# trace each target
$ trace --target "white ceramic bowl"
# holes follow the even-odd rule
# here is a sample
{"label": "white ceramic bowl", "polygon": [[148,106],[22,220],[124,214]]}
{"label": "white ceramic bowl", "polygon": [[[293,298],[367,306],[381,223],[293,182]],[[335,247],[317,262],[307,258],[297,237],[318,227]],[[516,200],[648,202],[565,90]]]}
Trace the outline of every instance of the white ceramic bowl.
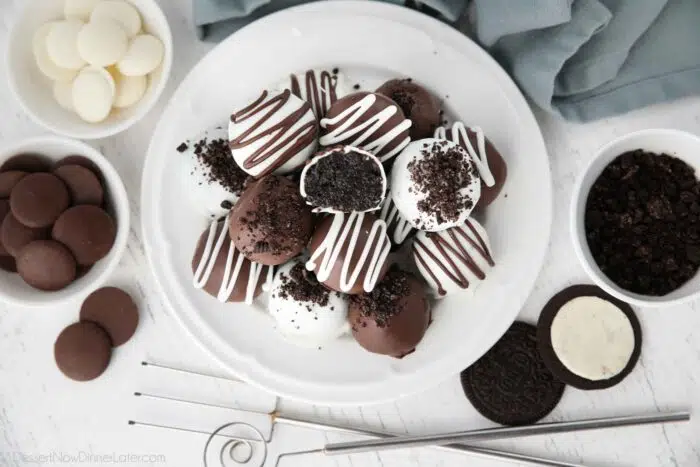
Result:
{"label": "white ceramic bowl", "polygon": [[681,159],[696,170],[696,175],[700,175],[700,137],[686,132],[670,129],[649,129],[632,133],[621,137],[603,146],[579,178],[574,190],[570,215],[572,237],[576,254],[586,272],[596,284],[610,294],[624,301],[637,306],[660,307],[675,305],[695,299],[700,296],[700,274],[698,274],[680,288],[664,296],[659,297],[642,295],[630,292],[619,287],[603,274],[592,256],[586,238],[584,227],[585,208],[590,189],[605,167],[618,156],[625,152],[640,149],[656,153],[664,153]]}
{"label": "white ceramic bowl", "polygon": [[82,142],[60,137],[46,136],[24,140],[0,150],[0,165],[13,156],[24,153],[35,153],[43,155],[53,161],[57,161],[69,155],[80,155],[94,162],[100,169],[103,177],[109,209],[117,224],[117,231],[114,244],[108,255],[96,263],[89,272],[62,290],[51,292],[43,291],[33,288],[25,283],[18,274],[13,274],[0,270],[0,300],[13,304],[31,306],[53,305],[79,298],[84,298],[107,279],[119,262],[127,243],[129,233],[130,217],[129,204],[125,188],[119,175],[109,161],[97,150]]}
{"label": "white ceramic bowl", "polygon": [[140,11],[145,31],[158,37],[164,43],[164,57],[161,66],[151,75],[146,93],[140,102],[127,109],[114,109],[107,119],[99,123],[88,123],[79,118],[75,113],[62,108],[53,97],[52,82],[42,74],[36,65],[32,49],[32,39],[35,32],[39,27],[49,21],[63,18],[64,0],[26,0],[17,15],[8,40],[5,65],[11,90],[26,113],[39,124],[56,133],[79,139],[94,139],[107,137],[125,130],[143,118],[150,109],[154,106],[164,89],[171,70],[173,55],[173,44],[171,32],[166,18],[156,0],[128,0]]}

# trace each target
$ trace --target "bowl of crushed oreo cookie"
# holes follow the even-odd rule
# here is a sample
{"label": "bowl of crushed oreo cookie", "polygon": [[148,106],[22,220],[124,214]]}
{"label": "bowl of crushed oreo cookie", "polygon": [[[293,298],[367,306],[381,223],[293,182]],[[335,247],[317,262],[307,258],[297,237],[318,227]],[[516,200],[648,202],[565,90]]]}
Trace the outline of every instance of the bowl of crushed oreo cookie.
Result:
{"label": "bowl of crushed oreo cookie", "polygon": [[700,181],[697,174],[700,169],[700,137],[686,132],[670,129],[647,129],[623,136],[602,147],[580,177],[575,188],[571,208],[571,232],[576,253],[584,268],[593,281],[611,295],[634,305],[656,307],[676,305],[700,297]]}

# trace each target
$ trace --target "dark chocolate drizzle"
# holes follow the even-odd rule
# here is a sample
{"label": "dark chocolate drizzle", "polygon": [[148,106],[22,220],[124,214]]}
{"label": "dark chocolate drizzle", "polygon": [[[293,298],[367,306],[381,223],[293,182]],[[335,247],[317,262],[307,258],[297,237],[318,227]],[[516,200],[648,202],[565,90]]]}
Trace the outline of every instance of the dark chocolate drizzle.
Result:
{"label": "dark chocolate drizzle", "polygon": [[[293,126],[311,109],[310,105],[306,102],[298,109],[285,117],[278,123],[261,132],[260,127],[270,119],[274,117],[289,100],[291,95],[291,90],[286,90],[267,101],[268,92],[264,91],[258,99],[248,106],[232,115],[230,120],[234,123],[239,123],[258,116],[264,112],[251,127],[229,143],[232,150],[241,149],[261,139],[271,135],[272,137],[249,157],[244,160],[243,168],[249,170],[272,157],[277,158],[271,165],[256,177],[262,177],[271,173],[296,155],[301,150],[314,142],[318,129],[315,120],[304,125],[292,133],[290,133]],[[293,140],[293,144],[280,153],[276,154]]]}
{"label": "dark chocolate drizzle", "polygon": [[291,85],[291,93],[309,103],[317,118],[321,118],[325,116],[332,104],[336,102],[337,98],[337,77],[325,70],[320,71],[320,84],[313,69],[309,70],[305,73],[305,93],[303,93],[297,75],[293,74],[290,75]]}
{"label": "dark chocolate drizzle", "polygon": [[[467,289],[469,285],[468,279],[461,271],[459,266],[449,253],[451,253],[477,277],[481,280],[485,279],[485,272],[479,266],[464,245],[466,241],[487,261],[490,266],[494,266],[494,262],[490,251],[484,240],[473,226],[469,218],[464,225],[451,228],[444,232],[452,239],[457,247],[452,246],[446,239],[441,236],[443,232],[433,233],[427,235],[443,258],[439,258],[417,237],[414,242],[414,254],[416,261],[420,263],[438,287],[438,295],[444,296],[446,292],[435,273],[431,270],[422,254],[423,252],[433,260],[450,279],[463,289]],[[465,228],[469,229],[476,241],[468,234]]]}

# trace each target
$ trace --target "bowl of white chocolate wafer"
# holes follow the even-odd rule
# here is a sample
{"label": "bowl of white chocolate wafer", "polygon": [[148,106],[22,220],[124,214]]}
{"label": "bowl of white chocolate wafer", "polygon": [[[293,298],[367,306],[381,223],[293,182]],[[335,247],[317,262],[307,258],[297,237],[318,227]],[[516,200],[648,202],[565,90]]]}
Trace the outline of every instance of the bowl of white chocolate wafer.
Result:
{"label": "bowl of white chocolate wafer", "polygon": [[56,133],[80,139],[93,139],[107,137],[125,130],[144,117],[155,104],[165,87],[171,68],[173,52],[171,32],[166,18],[155,0],[33,0],[24,3],[17,15],[11,31],[6,54],[6,69],[11,90],[27,114],[39,124]]}

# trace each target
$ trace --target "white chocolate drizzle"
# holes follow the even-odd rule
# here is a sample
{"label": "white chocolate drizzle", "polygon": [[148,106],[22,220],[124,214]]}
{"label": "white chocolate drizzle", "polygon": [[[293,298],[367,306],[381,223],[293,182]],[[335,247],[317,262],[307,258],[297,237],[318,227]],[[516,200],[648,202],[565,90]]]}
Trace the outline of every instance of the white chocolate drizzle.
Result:
{"label": "white chocolate drizzle", "polygon": [[447,138],[447,131],[445,127],[439,127],[435,130],[434,137],[438,139],[448,139],[464,147],[477,167],[480,177],[486,186],[491,187],[495,185],[495,180],[488,163],[485,138],[483,130],[477,126],[468,128],[476,134],[477,144],[477,149],[474,148],[470,140],[467,129],[462,122],[456,122],[452,125],[451,132],[451,138]]}
{"label": "white chocolate drizzle", "polygon": [[389,234],[395,244],[402,244],[413,230],[413,226],[401,215],[391,197],[388,197],[384,203],[379,217],[387,223],[387,227],[391,230],[392,222],[394,222],[393,230]]}
{"label": "white chocolate drizzle", "polygon": [[219,222],[215,221],[211,223],[205,245],[193,278],[193,284],[195,288],[200,289],[206,285],[211,275],[219,254],[226,240],[231,242],[229,248],[224,272],[219,291],[216,298],[221,302],[227,302],[232,294],[239,279],[245,279],[240,277],[245,261],[250,262],[249,274],[247,279],[245,300],[245,304],[252,304],[263,270],[267,268],[267,276],[263,285],[263,291],[271,286],[274,277],[273,268],[249,260],[237,250],[233,242],[230,238],[226,226],[229,220],[229,215],[227,215],[218,236],[215,240]]}
{"label": "white chocolate drizzle", "polygon": [[[349,214],[339,213],[334,215],[331,225],[325,237],[306,264],[306,268],[311,271],[315,270],[320,259],[316,273],[317,279],[321,282],[328,280],[339,256],[344,249],[353,253],[358,246],[358,241],[366,213],[353,212]],[[363,269],[367,268],[363,283],[363,288],[366,292],[370,292],[374,289],[390,251],[391,244],[386,234],[387,228],[386,223],[377,218],[373,223],[361,253],[351,272],[350,268],[355,254],[345,254],[342,266],[339,285],[342,292],[349,292],[357,281]]]}
{"label": "white chocolate drizzle", "polygon": [[[370,139],[378,129],[387,123],[399,110],[398,106],[390,105],[370,116],[365,122],[357,123],[373,106],[378,98],[375,94],[370,93],[334,117],[321,119],[320,126],[325,129],[338,123],[338,126],[319,139],[321,145],[328,146],[342,143],[352,146],[356,146],[377,155],[390,143],[411,127],[410,119],[404,119],[393,128],[376,139]],[[410,137],[406,136],[397,146],[379,158],[383,162],[393,157],[403,150],[410,142]]]}

